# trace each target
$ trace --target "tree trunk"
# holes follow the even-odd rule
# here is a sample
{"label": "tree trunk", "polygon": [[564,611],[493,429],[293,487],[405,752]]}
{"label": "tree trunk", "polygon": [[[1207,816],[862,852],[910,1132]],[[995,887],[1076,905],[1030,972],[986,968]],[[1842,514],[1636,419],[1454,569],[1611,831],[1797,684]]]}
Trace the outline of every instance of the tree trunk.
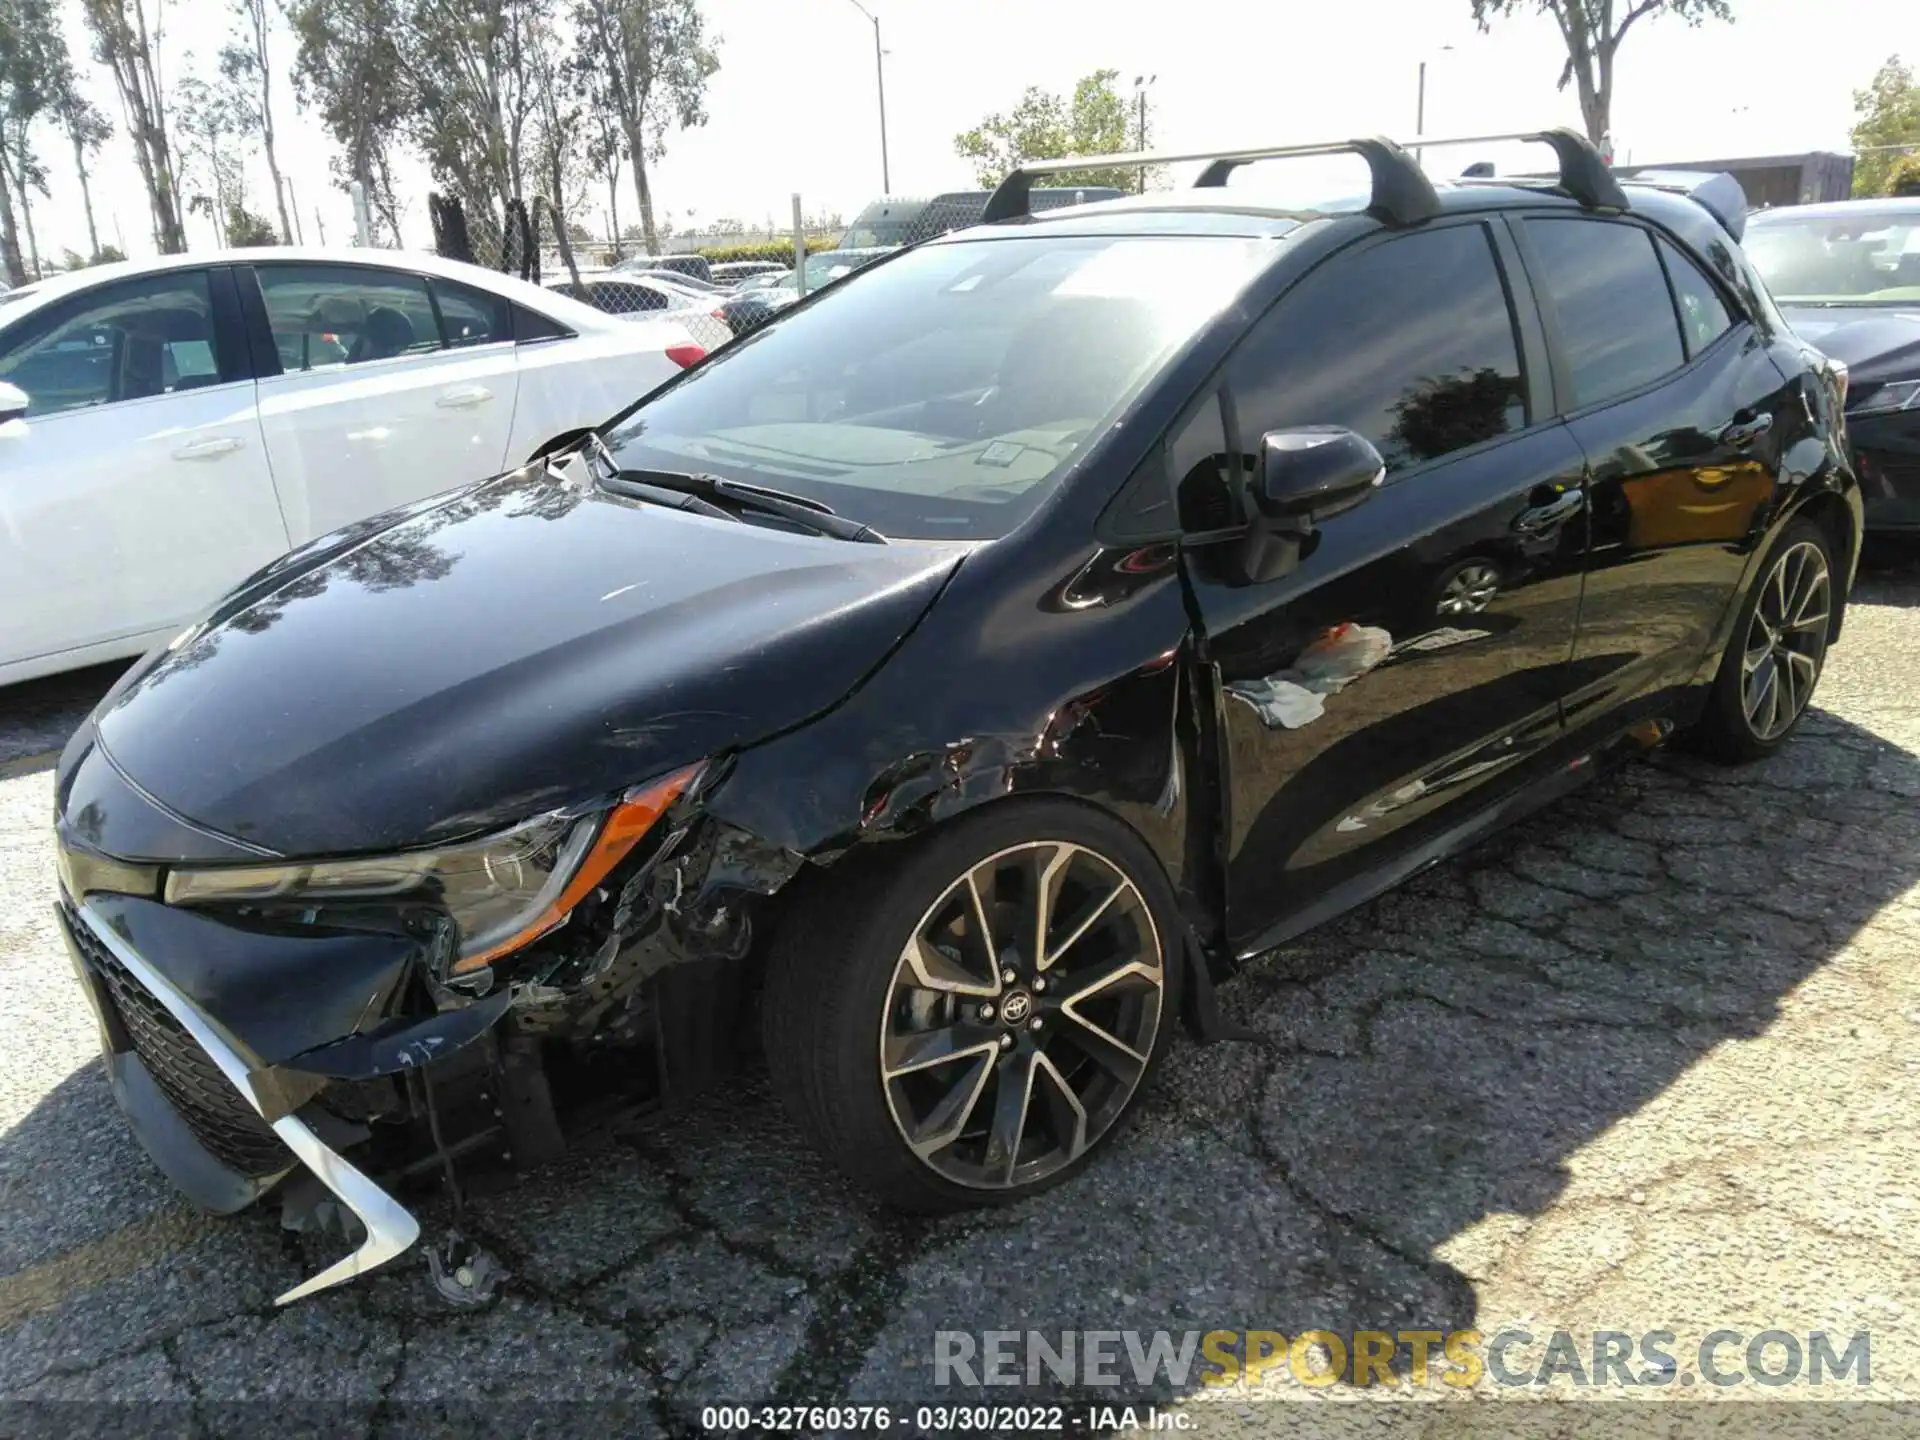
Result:
{"label": "tree trunk", "polygon": [[286,244],[292,244],[295,238],[285,199],[285,189],[277,159],[271,97],[271,74],[266,31],[267,16],[265,2],[248,5],[248,14],[254,30],[255,51],[260,73],[260,96],[263,148],[273,187],[282,240]]}
{"label": "tree trunk", "polygon": [[639,124],[623,125],[630,152],[637,201],[640,210],[643,238],[647,254],[658,254],[653,204],[645,160],[644,138]]}
{"label": "tree trunk", "polygon": [[262,137],[266,160],[274,192],[282,242],[291,245],[294,241],[294,236],[285,199],[285,188],[276,155],[274,133],[269,113],[266,108],[269,103],[269,87],[263,79],[262,90],[263,115],[269,115],[263,125]]}
{"label": "tree trunk", "polygon": [[90,246],[89,259],[93,259],[99,255],[101,250],[94,211],[91,200],[89,177],[85,161],[84,147],[78,134],[73,134],[72,141],[77,174],[82,196]]}
{"label": "tree trunk", "polygon": [[22,261],[17,223],[12,200],[10,177],[0,166],[0,268],[4,268],[6,283],[15,287],[27,283],[28,278]]}
{"label": "tree trunk", "polygon": [[608,169],[609,201],[609,240],[616,259],[620,258],[620,232],[618,222],[618,174],[610,165]]}
{"label": "tree trunk", "polygon": [[23,177],[19,186],[20,214],[27,240],[30,266],[35,279],[44,278],[37,247],[37,242],[31,218],[31,201],[27,184]]}
{"label": "tree trunk", "polygon": [[157,237],[162,253],[184,253],[187,248],[183,223],[181,198],[165,124],[164,96],[144,12],[145,0],[133,0],[133,11],[137,22],[136,45],[127,59],[138,104],[136,144],[143,144],[149,153],[154,180],[153,191]]}

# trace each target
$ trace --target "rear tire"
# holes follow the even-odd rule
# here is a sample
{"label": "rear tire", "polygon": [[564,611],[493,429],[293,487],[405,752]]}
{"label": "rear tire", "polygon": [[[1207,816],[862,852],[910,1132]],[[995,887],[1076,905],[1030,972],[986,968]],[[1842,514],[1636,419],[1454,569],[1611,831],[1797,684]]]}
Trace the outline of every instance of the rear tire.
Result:
{"label": "rear tire", "polygon": [[775,1088],[795,1120],[844,1173],[888,1204],[926,1214],[1020,1200],[1074,1175],[1122,1125],[1164,1050],[1178,1013],[1183,930],[1171,888],[1151,851],[1124,824],[1089,806],[1049,799],[1004,801],[873,857],[850,856],[785,918],[769,958],[763,1013],[764,1041]]}
{"label": "rear tire", "polygon": [[1807,518],[1792,520],[1770,550],[1755,585],[1742,602],[1703,716],[1691,737],[1695,748],[1727,763],[1760,759],[1778,749],[1798,727],[1822,674],[1835,597],[1832,540],[1824,529]]}

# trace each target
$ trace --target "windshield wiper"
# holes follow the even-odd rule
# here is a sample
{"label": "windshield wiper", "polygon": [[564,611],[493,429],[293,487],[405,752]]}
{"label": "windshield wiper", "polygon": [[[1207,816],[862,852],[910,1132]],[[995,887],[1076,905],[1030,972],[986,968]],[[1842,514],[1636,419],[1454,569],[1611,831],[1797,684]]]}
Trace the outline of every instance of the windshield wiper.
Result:
{"label": "windshield wiper", "polygon": [[602,474],[600,483],[610,490],[644,499],[655,498],[661,491],[693,501],[682,508],[714,511],[738,519],[737,510],[749,510],[768,515],[833,538],[861,543],[886,544],[886,538],[865,524],[840,516],[821,502],[779,490],[702,473],[649,470],[619,470],[610,475]]}

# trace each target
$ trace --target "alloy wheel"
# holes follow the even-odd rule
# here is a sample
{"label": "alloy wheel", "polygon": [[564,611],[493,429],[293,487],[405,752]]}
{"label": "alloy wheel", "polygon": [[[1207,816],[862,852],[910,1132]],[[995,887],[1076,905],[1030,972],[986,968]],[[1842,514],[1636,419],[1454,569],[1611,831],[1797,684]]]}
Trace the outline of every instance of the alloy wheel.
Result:
{"label": "alloy wheel", "polygon": [[1830,571],[1824,552],[1812,541],[1800,541],[1781,553],[1764,579],[1745,641],[1742,664],[1742,705],[1749,728],[1758,740],[1771,741],[1789,729],[1810,701],[1824,658],[1831,601]]}
{"label": "alloy wheel", "polygon": [[880,1033],[880,1068],[890,1115],[907,1146],[920,1161],[953,1184],[1002,1191],[1043,1181],[1086,1153],[1122,1114],[1148,1069],[1162,1018],[1166,976],[1160,940],[1146,898],[1116,865],[1085,846],[1041,840],[1005,849],[983,859],[954,881],[924,914],[901,954],[890,985]]}
{"label": "alloy wheel", "polygon": [[1437,608],[1440,617],[1453,617],[1482,613],[1498,591],[1500,576],[1496,567],[1485,561],[1473,561],[1463,565],[1450,577],[1442,589]]}

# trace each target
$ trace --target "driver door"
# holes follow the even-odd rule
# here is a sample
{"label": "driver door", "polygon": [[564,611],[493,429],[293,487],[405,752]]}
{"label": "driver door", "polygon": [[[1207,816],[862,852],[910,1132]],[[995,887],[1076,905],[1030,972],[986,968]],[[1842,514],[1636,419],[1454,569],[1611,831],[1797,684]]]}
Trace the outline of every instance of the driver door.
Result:
{"label": "driver door", "polygon": [[[1456,828],[1536,779],[1562,729],[1560,714],[1579,607],[1585,532],[1584,453],[1551,413],[1542,339],[1508,237],[1470,220],[1364,240],[1322,263],[1259,320],[1227,366],[1223,391],[1207,399],[1171,442],[1185,530],[1183,564],[1216,680],[1217,735],[1224,775],[1229,940],[1250,954],[1355,903],[1442,849]],[[1370,439],[1388,464],[1386,483],[1353,509],[1314,522],[1290,559],[1248,575],[1245,528],[1235,523],[1267,431],[1331,423]]]}

